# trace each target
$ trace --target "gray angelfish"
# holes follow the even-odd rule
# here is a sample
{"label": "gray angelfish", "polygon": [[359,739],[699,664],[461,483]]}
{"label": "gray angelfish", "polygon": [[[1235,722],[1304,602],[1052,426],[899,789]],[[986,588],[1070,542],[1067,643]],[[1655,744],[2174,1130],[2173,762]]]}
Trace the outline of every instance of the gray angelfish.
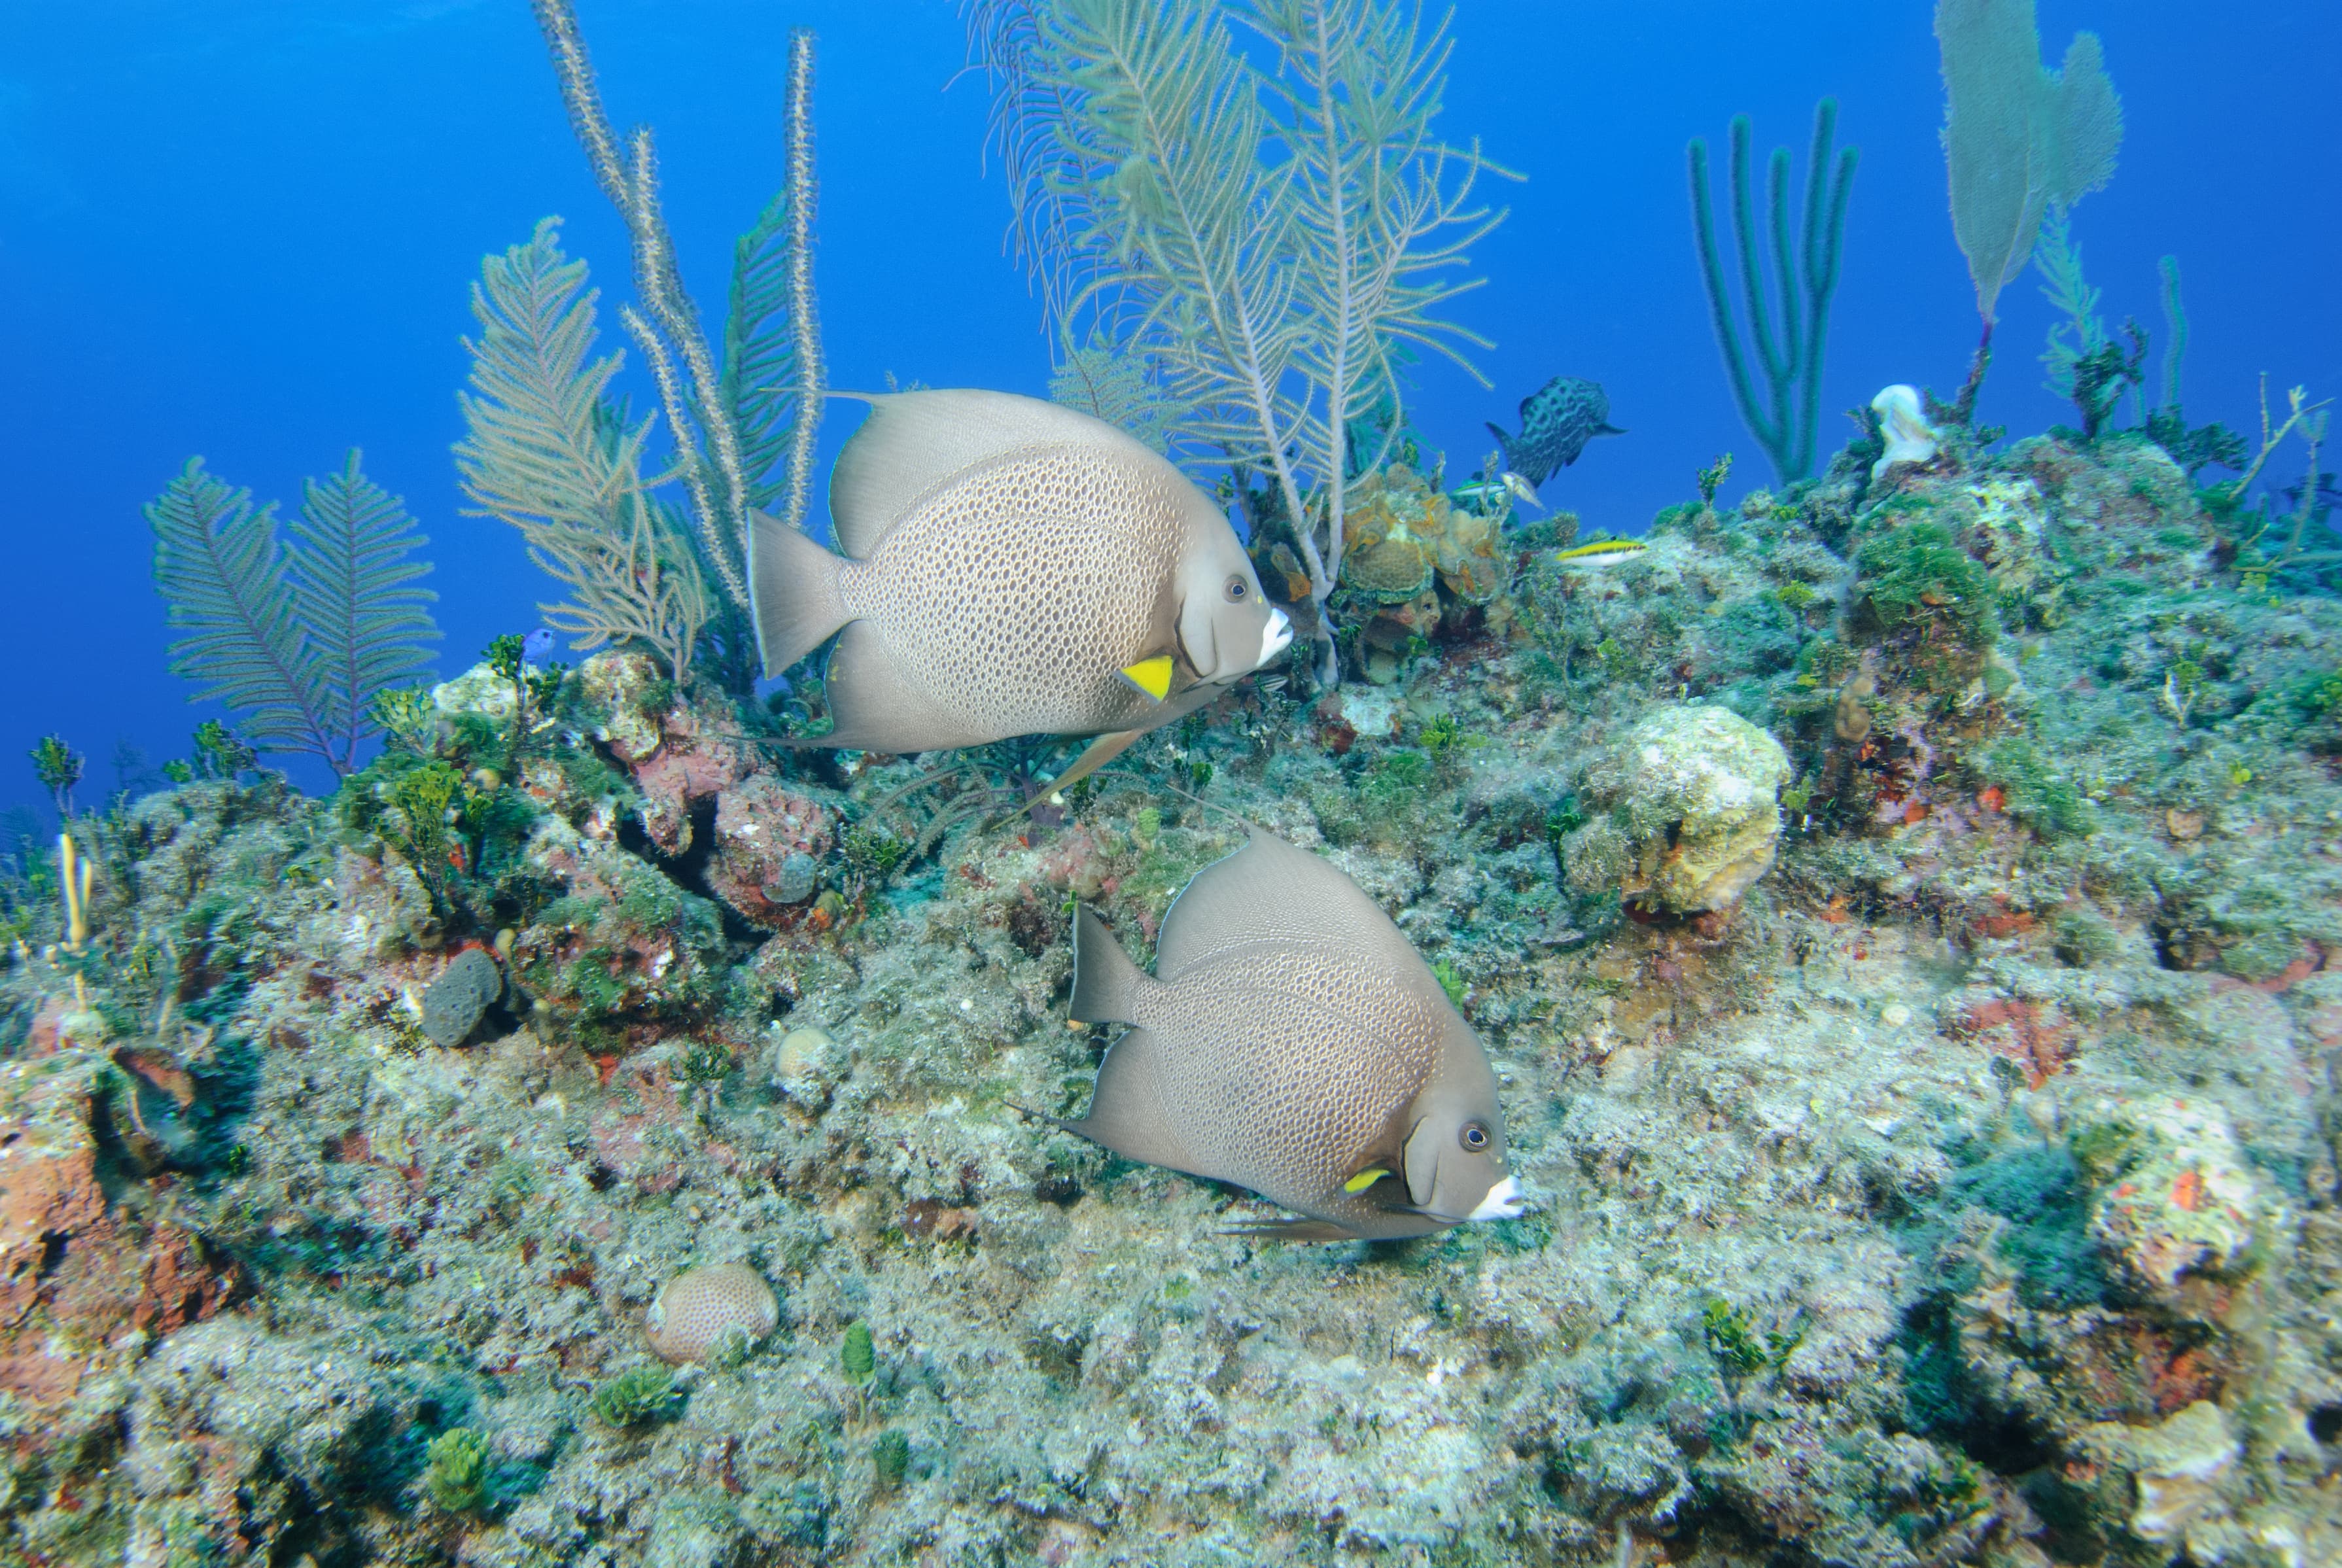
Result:
{"label": "gray angelfish", "polygon": [[1159,454],[1110,424],[1056,404],[991,391],[947,390],[868,396],[874,412],[836,460],[829,494],[839,556],[778,521],[758,514],[752,538],[753,594],[764,668],[776,674],[836,634],[826,677],[836,728],[811,744],[900,753],[979,744],[1031,733],[1102,736],[1057,782],[1096,767],[1140,734],[1196,708],[1280,654],[1291,638],[1287,617],[1270,604],[1223,510]]}
{"label": "gray angelfish", "polygon": [[1142,972],[1087,908],[1076,914],[1073,1017],[1131,1024],[1101,1063],[1088,1114],[1080,1120],[1046,1119],[1128,1158],[1242,1185],[1307,1218],[1250,1227],[1288,1240],[1385,1239],[1419,1235],[1468,1221],[1514,1217],[1521,1198],[1507,1164],[1495,1078],[1481,1044],[1412,946],[1371,899],[1331,864],[1258,831],[1243,849],[1200,872],[1174,903],[1162,924],[1155,977]]}
{"label": "gray angelfish", "polygon": [[1593,436],[1626,433],[1608,424],[1609,400],[1600,384],[1576,377],[1557,376],[1518,405],[1524,429],[1515,437],[1492,423],[1486,426],[1497,439],[1506,471],[1520,475],[1533,489],[1560,468],[1574,464]]}

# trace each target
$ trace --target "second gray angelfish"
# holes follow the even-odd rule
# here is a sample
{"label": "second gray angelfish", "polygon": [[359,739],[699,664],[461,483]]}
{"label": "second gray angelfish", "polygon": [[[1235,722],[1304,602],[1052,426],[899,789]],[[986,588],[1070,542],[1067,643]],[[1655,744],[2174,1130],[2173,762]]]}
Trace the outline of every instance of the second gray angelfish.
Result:
{"label": "second gray angelfish", "polygon": [[1126,1157],[1245,1186],[1306,1218],[1248,1227],[1254,1232],[1296,1241],[1401,1238],[1519,1213],[1519,1187],[1508,1171],[1495,1078],[1482,1045],[1416,952],[1378,906],[1334,865],[1257,831],[1243,849],[1198,873],[1163,919],[1155,977],[1140,970],[1092,913],[1076,914],[1074,1018],[1131,1024],[1101,1063],[1088,1115],[1079,1120],[1048,1119]]}

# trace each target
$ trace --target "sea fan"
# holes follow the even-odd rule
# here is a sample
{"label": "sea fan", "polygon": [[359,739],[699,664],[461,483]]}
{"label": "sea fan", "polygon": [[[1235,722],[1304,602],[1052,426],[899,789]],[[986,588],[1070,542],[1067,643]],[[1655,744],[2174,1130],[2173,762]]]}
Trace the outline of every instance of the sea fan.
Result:
{"label": "sea fan", "polygon": [[170,645],[173,672],[203,684],[195,700],[219,700],[237,710],[245,738],[262,749],[317,755],[344,775],[355,767],[358,746],[377,729],[371,716],[374,694],[427,663],[425,644],[439,637],[426,606],[436,595],[413,586],[431,568],[408,557],[426,543],[399,503],[365,477],[355,449],[339,475],[306,485],[304,513],[289,546],[277,532],[275,504],[254,509],[248,490],[232,489],[194,459],[145,513],[155,534],[155,581],[169,605],[169,624],[189,633]]}
{"label": "sea fan", "polygon": [[2119,100],[2104,70],[2101,45],[2093,34],[2077,34],[2057,74],[2042,67],[2033,0],[1938,0],[1935,23],[1947,95],[1944,132],[1955,235],[1968,263],[1982,319],[1993,323],[1999,292],[2022,270],[2035,245],[2045,209],[2065,210],[2110,180],[2124,130]]}

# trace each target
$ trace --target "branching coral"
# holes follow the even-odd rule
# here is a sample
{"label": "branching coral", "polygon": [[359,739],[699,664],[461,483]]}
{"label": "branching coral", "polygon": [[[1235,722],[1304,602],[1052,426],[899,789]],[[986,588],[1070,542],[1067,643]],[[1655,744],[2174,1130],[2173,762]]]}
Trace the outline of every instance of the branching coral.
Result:
{"label": "branching coral", "polygon": [[[1731,202],[1753,356],[1742,350],[1710,206],[1706,145],[1697,138],[1689,145],[1688,161],[1696,245],[1716,331],[1737,406],[1786,483],[1811,476],[1817,439],[1820,377],[1828,308],[1837,280],[1841,244],[1857,150],[1849,148],[1830,158],[1837,105],[1827,97],[1817,105],[1805,202],[1802,255],[1793,257],[1790,243],[1789,156],[1786,148],[1776,148],[1767,165],[1767,193],[1773,279],[1783,306],[1779,324],[1773,323],[1751,196],[1749,165],[1751,123],[1746,115],[1735,116],[1729,129]],[[1763,395],[1749,373],[1751,357],[1763,382]]]}
{"label": "branching coral", "polygon": [[[1174,450],[1270,474],[1277,522],[1298,547],[1316,609],[1319,678],[1332,682],[1339,668],[1326,605],[1340,576],[1351,424],[1377,406],[1397,406],[1400,363],[1415,350],[1443,352],[1470,368],[1456,346],[1481,341],[1436,313],[1472,283],[1456,277],[1471,245],[1502,216],[1468,204],[1483,159],[1434,139],[1447,50],[1443,28],[1421,29],[1413,12],[1386,0],[968,0],[965,9],[974,55],[995,77],[994,134],[1007,163],[1020,243],[1062,343],[1103,343],[1152,370],[1177,418],[1168,432]],[[1258,36],[1270,66],[1258,66],[1231,35],[1236,26]]]}
{"label": "branching coral", "polygon": [[431,568],[408,557],[426,543],[400,503],[364,476],[355,450],[339,474],[305,484],[303,511],[289,544],[277,532],[274,504],[254,510],[248,490],[232,490],[194,459],[145,513],[155,534],[155,576],[174,627],[187,633],[170,647],[173,671],[205,684],[195,700],[219,699],[238,709],[253,742],[263,749],[315,754],[345,775],[355,765],[358,746],[378,730],[375,697],[428,662],[426,644],[439,636],[426,605],[436,596],[415,585]]}

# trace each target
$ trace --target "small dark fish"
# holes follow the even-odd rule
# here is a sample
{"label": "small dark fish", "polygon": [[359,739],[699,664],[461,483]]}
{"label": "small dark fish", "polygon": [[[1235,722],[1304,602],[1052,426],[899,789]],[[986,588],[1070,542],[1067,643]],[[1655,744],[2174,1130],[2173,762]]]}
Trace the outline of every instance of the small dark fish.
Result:
{"label": "small dark fish", "polygon": [[1601,385],[1578,377],[1557,376],[1519,404],[1524,429],[1516,438],[1493,424],[1486,425],[1497,440],[1506,469],[1519,475],[1535,487],[1558,469],[1574,464],[1591,437],[1626,433],[1608,424],[1609,400]]}

